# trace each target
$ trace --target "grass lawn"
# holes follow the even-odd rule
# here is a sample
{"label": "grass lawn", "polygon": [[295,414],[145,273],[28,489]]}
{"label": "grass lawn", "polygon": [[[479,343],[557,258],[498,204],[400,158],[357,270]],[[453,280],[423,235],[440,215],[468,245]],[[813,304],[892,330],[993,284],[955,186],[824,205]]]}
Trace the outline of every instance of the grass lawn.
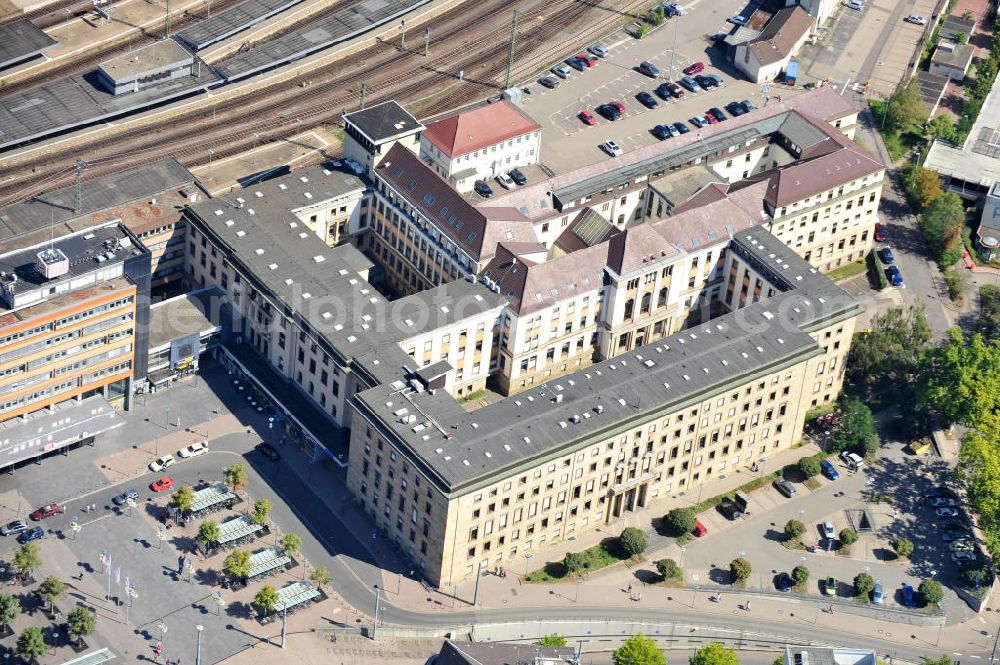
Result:
{"label": "grass lawn", "polygon": [[787,539],[782,541],[782,545],[787,549],[794,550],[805,550],[805,546],[801,540],[802,539],[789,540],[791,539]]}
{"label": "grass lawn", "polygon": [[[610,538],[599,544],[581,552],[584,558],[584,573],[591,572],[630,558],[629,556],[618,548],[617,538]],[[572,579],[562,561],[547,562],[542,568],[530,572],[524,579],[529,582],[552,582]]]}
{"label": "grass lawn", "polygon": [[842,266],[825,274],[834,282],[850,278],[865,272],[867,268],[864,259]]}
{"label": "grass lawn", "polygon": [[806,487],[812,491],[815,491],[821,488],[822,484],[817,478],[808,478],[803,483]]}
{"label": "grass lawn", "polygon": [[485,390],[478,390],[465,396],[458,399],[457,401],[461,404],[471,401],[478,400],[486,396]]}

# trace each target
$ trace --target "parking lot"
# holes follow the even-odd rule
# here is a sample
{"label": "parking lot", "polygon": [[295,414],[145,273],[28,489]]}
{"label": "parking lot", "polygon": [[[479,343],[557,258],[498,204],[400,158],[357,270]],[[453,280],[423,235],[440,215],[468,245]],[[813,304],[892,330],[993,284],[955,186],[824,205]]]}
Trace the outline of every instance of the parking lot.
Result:
{"label": "parking lot", "polygon": [[[764,106],[769,97],[794,95],[802,90],[772,84],[766,96],[761,86],[741,78],[723,58],[722,50],[712,47],[711,35],[733,27],[725,22],[727,17],[744,11],[744,3],[726,0],[716,3],[700,2],[685,3],[687,15],[671,18],[640,41],[620,31],[602,43],[608,48],[608,56],[583,71],[575,70],[554,89],[546,89],[535,80],[524,82],[533,92],[524,99],[523,108],[545,129],[541,162],[557,173],[608,158],[598,147],[608,139],[616,141],[625,152],[657,142],[650,130],[657,124],[684,122],[690,126],[689,117],[703,115],[711,107],[724,108],[729,102],[748,100],[756,107]],[[716,74],[724,79],[725,87],[695,93],[685,90],[684,98],[667,100],[657,98],[659,108],[647,109],[634,96],[641,91],[652,93],[661,83],[681,79],[683,69],[696,62],[705,63],[703,74]],[[595,108],[611,102],[621,102],[625,108],[625,116],[613,122],[596,115]],[[643,60],[653,63],[661,72],[656,80],[637,70]],[[597,125],[587,127],[578,115],[585,109],[595,113]],[[563,58],[575,56],[575,51],[564,53]],[[551,64],[566,66],[565,61]],[[544,75],[558,78],[549,71]]]}

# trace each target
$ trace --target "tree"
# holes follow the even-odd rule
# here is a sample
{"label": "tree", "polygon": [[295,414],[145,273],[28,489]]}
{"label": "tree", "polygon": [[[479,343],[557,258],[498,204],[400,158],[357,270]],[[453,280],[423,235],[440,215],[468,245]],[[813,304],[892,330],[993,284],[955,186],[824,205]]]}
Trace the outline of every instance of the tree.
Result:
{"label": "tree", "polygon": [[260,589],[254,598],[254,604],[258,606],[264,616],[270,615],[274,611],[279,600],[278,592],[271,585],[266,585]]}
{"label": "tree", "polygon": [[185,515],[189,513],[193,507],[194,497],[192,490],[186,485],[181,484],[170,498],[170,503],[181,515]]}
{"label": "tree", "polygon": [[568,574],[575,574],[586,568],[587,561],[585,556],[581,553],[575,552],[569,552],[564,556],[563,563]]}
{"label": "tree", "polygon": [[868,599],[869,595],[875,588],[875,581],[871,575],[863,572],[855,576],[854,583],[856,594],[866,600]]}
{"label": "tree", "polygon": [[863,456],[871,455],[878,449],[879,439],[871,411],[868,406],[855,399],[850,399],[843,402],[841,408],[842,414],[840,424],[831,436],[831,448],[834,453],[848,450]]}
{"label": "tree", "polygon": [[674,508],[665,517],[665,522],[670,531],[677,535],[689,534],[695,527],[696,517],[694,511],[690,508]]}
{"label": "tree", "polygon": [[48,647],[45,643],[43,634],[41,628],[32,626],[25,629],[18,638],[15,651],[20,656],[28,660],[40,657],[48,651]]}
{"label": "tree", "polygon": [[916,374],[922,354],[929,346],[932,335],[926,319],[922,302],[906,308],[891,308],[873,317],[868,330],[854,335],[847,364],[848,379],[854,384],[882,381],[897,386],[902,383],[909,383]]}
{"label": "tree", "polygon": [[922,124],[927,117],[928,110],[921,100],[919,90],[915,79],[911,79],[907,84],[900,88],[889,98],[887,110],[889,121],[894,128],[900,131],[907,131]]}
{"label": "tree", "polygon": [[666,665],[666,659],[663,653],[652,639],[645,637],[641,632],[626,640],[624,644],[613,652],[612,657],[614,665]]}
{"label": "tree", "polygon": [[196,540],[206,548],[218,542],[221,536],[221,530],[218,524],[211,520],[204,520],[200,525]]}
{"label": "tree", "polygon": [[301,544],[301,539],[295,532],[289,532],[284,535],[279,542],[279,546],[283,553],[288,556],[294,556],[299,551]]}
{"label": "tree", "polygon": [[811,573],[807,567],[801,565],[795,567],[792,571],[791,575],[796,584],[801,585],[805,584],[808,580]]}
{"label": "tree", "polygon": [[647,546],[647,540],[644,533],[640,529],[633,527],[627,527],[620,533],[619,542],[622,548],[631,558],[642,554],[645,550]]}
{"label": "tree", "polygon": [[807,479],[815,476],[819,474],[821,469],[819,460],[811,456],[800,458],[797,465],[799,470]]}
{"label": "tree", "polygon": [[791,519],[784,525],[784,532],[786,541],[794,541],[802,537],[806,531],[806,527],[800,520]]}
{"label": "tree", "polygon": [[223,565],[223,569],[226,574],[235,579],[242,580],[248,577],[251,569],[250,562],[250,553],[246,550],[236,549],[225,558]]}
{"label": "tree", "polygon": [[737,582],[742,582],[749,578],[752,573],[752,565],[744,558],[740,557],[731,561],[730,566],[730,570],[734,580]]}
{"label": "tree", "polygon": [[[922,167],[918,167],[914,176],[914,183],[913,192],[919,210],[924,210],[935,199],[943,194],[940,178],[937,172]],[[936,132],[940,129],[932,121],[931,126]],[[942,118],[946,116],[938,116]]]}
{"label": "tree", "polygon": [[965,580],[970,586],[979,587],[988,584],[990,579],[990,571],[987,567],[981,566],[976,567],[971,567],[963,570],[962,575]]}
{"label": "tree", "polygon": [[270,501],[266,498],[259,498],[254,504],[251,518],[255,524],[262,525],[266,523],[268,515],[272,507]]}
{"label": "tree", "polygon": [[13,564],[16,570],[23,576],[27,576],[42,565],[38,548],[34,543],[29,543],[22,544],[16,553],[13,559]]}
{"label": "tree", "polygon": [[953,267],[946,270],[944,274],[949,297],[954,302],[960,302],[967,294],[971,286],[968,274],[964,270],[960,270]]}
{"label": "tree", "polygon": [[673,559],[661,559],[656,562],[656,567],[659,574],[664,580],[679,578],[682,574],[682,570]]}
{"label": "tree", "polygon": [[[958,137],[958,132],[954,122],[949,115],[939,115],[928,121],[926,128],[929,135],[953,143],[957,141]],[[921,208],[925,207],[935,197],[931,196],[921,206]],[[926,171],[922,167],[918,167],[917,171],[919,176],[920,171]],[[937,173],[931,171],[935,179],[938,179]],[[941,192],[939,187],[939,195]]]}
{"label": "tree", "polygon": [[933,199],[920,215],[918,222],[918,226],[933,251],[937,252],[939,262],[945,256],[943,251],[956,245],[961,239],[961,233],[965,224],[965,216],[964,205],[960,197],[952,192],[947,192]]}
{"label": "tree", "polygon": [[959,423],[974,428],[988,414],[996,413],[1000,407],[1000,342],[988,344],[979,333],[964,337],[959,328],[951,328],[945,344],[928,350],[923,357],[921,391],[918,397],[919,406],[931,409],[939,414],[944,424]]}
{"label": "tree", "polygon": [[1000,557],[1000,417],[996,414],[989,414],[980,419],[977,429],[971,430],[963,435],[959,456],[958,475],[966,486],[968,500],[973,510],[978,516],[979,525],[984,534],[984,544],[994,560]]}
{"label": "tree", "polygon": [[324,566],[316,567],[310,576],[310,580],[320,588],[331,583],[331,577],[326,567]]}
{"label": "tree", "polygon": [[96,627],[96,618],[94,613],[88,609],[83,607],[79,607],[70,612],[67,618],[68,630],[70,637],[78,642],[81,638],[91,635]]}
{"label": "tree", "polygon": [[734,650],[726,648],[723,644],[716,642],[712,642],[698,650],[689,657],[689,665],[740,665]]}
{"label": "tree", "polygon": [[[13,595],[5,594],[0,594],[0,628],[4,629],[15,621],[21,615],[21,608],[19,599]],[[0,636],[6,631],[0,631]]]}
{"label": "tree", "polygon": [[66,586],[62,581],[55,577],[49,576],[39,585],[39,592],[47,601],[50,607],[53,605],[58,598],[65,594],[66,590]]}
{"label": "tree", "polygon": [[955,43],[960,44],[968,44],[969,39],[969,35],[964,32],[956,32],[953,38]]}
{"label": "tree", "polygon": [[841,543],[845,545],[850,546],[858,540],[858,534],[853,528],[844,528],[839,532],[838,536]]}
{"label": "tree", "polygon": [[245,487],[247,483],[247,474],[246,470],[242,464],[234,464],[227,468],[225,473],[226,483],[232,488],[234,492],[239,490]]}
{"label": "tree", "polygon": [[899,557],[905,558],[909,558],[912,554],[914,550],[914,544],[911,540],[903,538],[898,538],[893,541],[893,547]]}
{"label": "tree", "polygon": [[934,605],[940,603],[943,599],[943,589],[941,584],[937,580],[928,579],[922,581],[918,587],[918,592],[927,604]]}
{"label": "tree", "polygon": [[542,646],[557,647],[562,647],[566,646],[566,638],[559,634],[554,633],[545,636],[535,644]]}
{"label": "tree", "polygon": [[978,324],[978,329],[988,343],[1000,338],[1000,287],[992,284],[987,284],[980,287],[980,312]]}

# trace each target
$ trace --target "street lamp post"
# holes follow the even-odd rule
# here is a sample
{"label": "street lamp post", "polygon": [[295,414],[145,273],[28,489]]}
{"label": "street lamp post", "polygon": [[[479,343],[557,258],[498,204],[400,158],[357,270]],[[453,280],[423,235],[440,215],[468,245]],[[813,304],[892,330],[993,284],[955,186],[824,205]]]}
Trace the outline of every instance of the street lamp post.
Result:
{"label": "street lamp post", "polygon": [[196,660],[196,665],[200,665],[201,661],[201,639],[204,628],[204,626],[199,624],[200,625],[196,625],[197,635]]}
{"label": "street lamp post", "polygon": [[379,586],[375,584],[376,592],[376,602],[374,610],[373,621],[372,639],[373,641],[377,638],[377,633],[378,611],[380,603],[380,598],[381,590]]}

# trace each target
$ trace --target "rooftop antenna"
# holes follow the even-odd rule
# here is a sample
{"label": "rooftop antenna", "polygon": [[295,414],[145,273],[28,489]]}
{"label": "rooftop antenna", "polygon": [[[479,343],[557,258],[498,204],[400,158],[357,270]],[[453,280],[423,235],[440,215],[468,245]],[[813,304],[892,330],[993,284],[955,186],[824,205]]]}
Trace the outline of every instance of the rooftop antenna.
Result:
{"label": "rooftop antenna", "polygon": [[81,201],[82,195],[82,180],[81,178],[85,163],[83,159],[78,158],[76,161],[75,192],[75,197],[74,212],[79,213],[82,205]]}

